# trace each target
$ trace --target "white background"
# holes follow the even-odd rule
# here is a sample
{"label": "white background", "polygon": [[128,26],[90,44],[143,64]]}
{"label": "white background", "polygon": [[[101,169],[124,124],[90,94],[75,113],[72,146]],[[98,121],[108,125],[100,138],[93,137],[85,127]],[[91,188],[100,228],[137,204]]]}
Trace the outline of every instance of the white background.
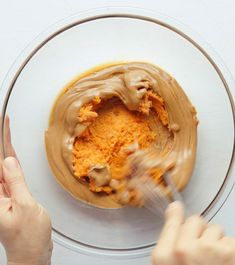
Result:
{"label": "white background", "polygon": [[[0,86],[8,70],[18,55],[30,41],[36,37],[42,31],[55,22],[73,14],[87,9],[108,6],[130,6],[147,8],[174,18],[185,24],[198,33],[215,49],[231,72],[235,77],[235,0],[229,0],[155,0],[118,0],[42,0],[38,1],[34,0],[7,0],[9,1],[0,0]],[[235,213],[233,213],[233,203],[235,200],[235,190],[226,204],[217,216],[216,221],[225,226],[227,233],[232,236],[235,236]],[[82,261],[77,254],[56,245],[53,254],[53,264],[60,265],[85,265],[87,262]],[[0,264],[6,264],[3,250],[0,247]],[[147,264],[142,261],[136,261],[136,265]],[[110,261],[106,264],[117,264],[114,262]],[[105,262],[100,261],[99,264],[105,265]],[[90,260],[91,265],[95,262]]]}

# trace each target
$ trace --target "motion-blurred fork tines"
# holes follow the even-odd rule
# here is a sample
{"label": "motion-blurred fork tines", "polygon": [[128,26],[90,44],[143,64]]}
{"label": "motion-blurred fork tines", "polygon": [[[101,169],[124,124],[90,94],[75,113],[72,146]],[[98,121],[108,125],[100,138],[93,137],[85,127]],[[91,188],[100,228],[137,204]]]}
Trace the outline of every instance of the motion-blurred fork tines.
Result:
{"label": "motion-blurred fork tines", "polygon": [[148,174],[145,174],[145,176],[144,180],[140,177],[143,173],[142,174],[137,170],[135,175],[131,177],[135,178],[136,188],[141,194],[144,202],[144,206],[153,213],[160,217],[163,217],[166,209],[171,202],[176,201],[183,201],[181,194],[177,191],[177,189],[173,183],[173,182],[169,173],[168,172],[163,175],[164,182],[165,182],[169,191],[168,195],[163,192],[160,187],[156,185]]}

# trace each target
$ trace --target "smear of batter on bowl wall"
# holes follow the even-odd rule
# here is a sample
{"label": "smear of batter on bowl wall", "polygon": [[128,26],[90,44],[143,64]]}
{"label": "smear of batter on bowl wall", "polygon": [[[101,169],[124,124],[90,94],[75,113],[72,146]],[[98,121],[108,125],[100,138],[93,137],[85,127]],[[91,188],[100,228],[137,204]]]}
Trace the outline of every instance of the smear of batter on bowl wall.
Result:
{"label": "smear of batter on bowl wall", "polygon": [[175,158],[173,165],[164,167],[154,167],[150,169],[148,175],[154,183],[164,190],[166,186],[162,177],[166,170],[170,168],[173,181],[178,190],[183,190],[190,178],[195,161],[197,137],[197,124],[196,111],[180,86],[174,78],[158,67],[147,63],[135,62],[104,66],[84,74],[66,88],[56,101],[52,111],[48,129],[45,134],[46,149],[49,163],[55,176],[61,185],[75,197],[84,201],[100,207],[111,208],[117,208],[127,204],[139,206],[141,204],[138,192],[127,184],[132,170],[128,158],[140,150],[151,150],[155,157],[163,160],[173,154]]}

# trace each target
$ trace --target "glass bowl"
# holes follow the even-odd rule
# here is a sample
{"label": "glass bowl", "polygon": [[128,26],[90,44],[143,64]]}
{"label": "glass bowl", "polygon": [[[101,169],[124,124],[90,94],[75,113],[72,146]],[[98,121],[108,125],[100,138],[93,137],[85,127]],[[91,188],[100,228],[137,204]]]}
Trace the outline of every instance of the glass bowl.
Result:
{"label": "glass bowl", "polygon": [[1,90],[0,101],[2,108],[2,116],[9,115],[11,120],[12,138],[25,173],[26,179],[33,196],[45,206],[50,213],[52,219],[54,239],[65,246],[90,255],[104,255],[114,257],[135,257],[139,255],[148,255],[155,243],[162,225],[162,221],[147,210],[127,207],[119,209],[100,209],[75,199],[58,184],[52,174],[47,161],[44,142],[44,133],[47,128],[51,109],[56,98],[63,87],[77,75],[97,65],[119,61],[145,61],[159,66],[176,78],[196,108],[199,121],[197,158],[194,173],[188,185],[183,193],[187,211],[191,213],[198,212],[202,214],[210,221],[225,201],[231,190],[234,182],[234,174],[230,174],[234,148],[234,107],[229,88],[234,85],[230,75],[211,48],[190,31],[172,19],[140,9],[130,8],[106,8],[75,15],[57,23],[33,41],[16,61],[6,78]]}

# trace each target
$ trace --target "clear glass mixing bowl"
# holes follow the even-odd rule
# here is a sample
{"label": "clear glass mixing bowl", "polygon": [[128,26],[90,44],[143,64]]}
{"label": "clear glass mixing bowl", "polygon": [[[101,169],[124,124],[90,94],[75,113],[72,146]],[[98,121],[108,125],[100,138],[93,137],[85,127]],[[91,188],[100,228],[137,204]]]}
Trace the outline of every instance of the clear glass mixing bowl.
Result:
{"label": "clear glass mixing bowl", "polygon": [[[1,89],[0,101],[2,108],[2,116],[9,115],[11,120],[12,134],[13,141],[23,167],[28,185],[33,194],[48,210],[52,218],[54,239],[68,247],[91,254],[98,254],[114,256],[132,256],[149,253],[155,243],[163,222],[146,210],[126,207],[119,209],[100,209],[89,205],[73,198],[57,183],[50,170],[46,156],[44,142],[44,132],[47,127],[51,108],[58,94],[65,85],[78,74],[90,68],[103,63],[119,61],[145,61],[159,66],[173,75],[181,85],[198,111],[199,124],[198,131],[198,146],[196,166],[190,182],[183,194],[186,205],[187,211],[204,213],[207,219],[211,219],[221,206],[231,190],[234,178],[229,172],[232,159],[234,143],[234,122],[232,100],[229,90],[229,86],[233,85],[229,75],[220,62],[214,60],[214,53],[206,44],[200,45],[191,38],[191,32],[187,35],[180,30],[185,27],[170,19],[144,10],[126,8],[108,8],[75,15],[56,24],[37,38],[20,56],[10,71]],[[203,47],[210,52],[211,58]]]}

